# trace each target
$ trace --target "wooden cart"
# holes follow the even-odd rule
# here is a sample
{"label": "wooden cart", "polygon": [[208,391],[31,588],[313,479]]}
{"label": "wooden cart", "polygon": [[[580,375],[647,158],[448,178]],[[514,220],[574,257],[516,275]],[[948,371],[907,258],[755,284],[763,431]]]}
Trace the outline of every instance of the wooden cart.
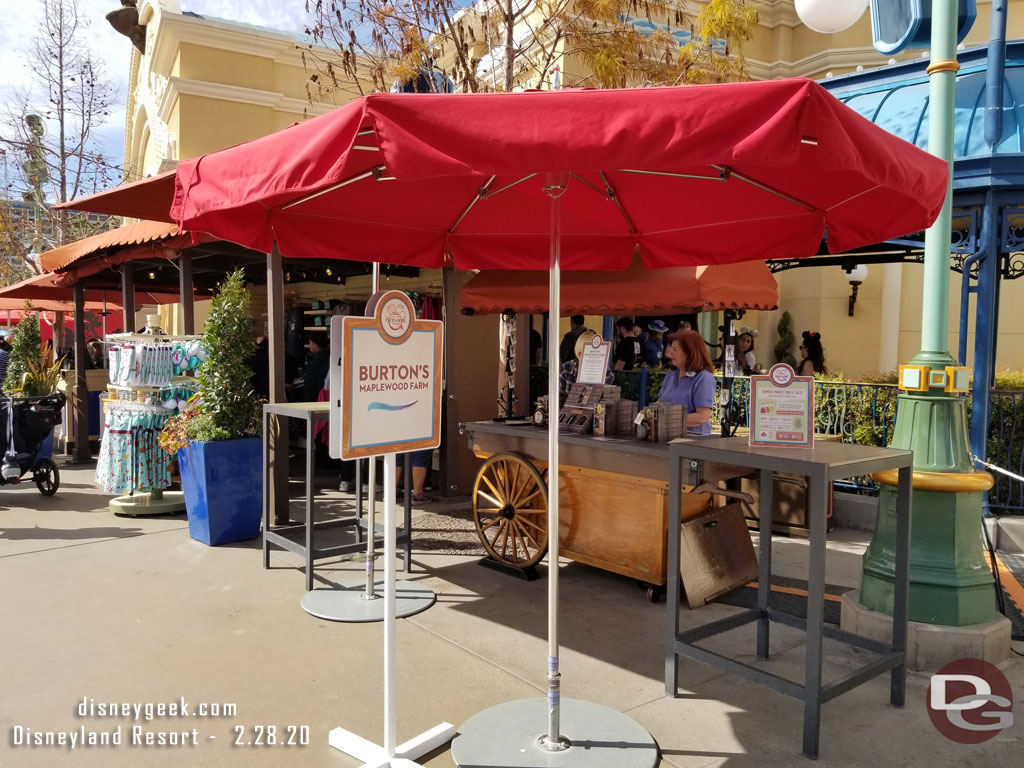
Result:
{"label": "wooden cart", "polygon": [[[648,598],[655,602],[661,598],[666,580],[668,500],[668,444],[577,434],[560,435],[559,538],[560,556],[637,579],[648,586]],[[503,565],[525,570],[540,562],[547,550],[547,430],[494,422],[474,422],[463,425],[472,451],[485,462],[477,474],[473,492],[474,521],[481,540],[489,555]],[[711,502],[709,494],[688,492],[697,484],[729,479],[747,474],[748,470],[726,465],[705,464],[693,468],[683,495],[683,519],[694,516],[706,510]]]}

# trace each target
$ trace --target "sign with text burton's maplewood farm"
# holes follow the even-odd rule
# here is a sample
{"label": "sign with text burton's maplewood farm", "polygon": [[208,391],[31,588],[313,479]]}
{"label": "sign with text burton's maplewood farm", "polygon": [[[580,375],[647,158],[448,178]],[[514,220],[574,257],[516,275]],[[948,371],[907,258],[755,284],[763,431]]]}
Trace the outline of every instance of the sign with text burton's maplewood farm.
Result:
{"label": "sign with text burton's maplewood farm", "polygon": [[367,306],[366,317],[335,318],[333,322],[341,320],[342,332],[340,400],[332,387],[332,407],[339,407],[341,412],[340,457],[349,459],[437,447],[440,443],[441,383],[443,324],[439,321],[417,320],[411,300],[401,291],[383,291],[373,296]]}

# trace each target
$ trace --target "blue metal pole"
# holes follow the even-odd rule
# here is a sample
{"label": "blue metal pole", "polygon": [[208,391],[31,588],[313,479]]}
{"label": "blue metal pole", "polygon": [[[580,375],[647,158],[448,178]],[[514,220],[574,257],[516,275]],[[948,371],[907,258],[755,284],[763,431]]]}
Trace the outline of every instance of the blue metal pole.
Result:
{"label": "blue metal pole", "polygon": [[965,259],[962,269],[961,288],[960,317],[958,341],[958,357],[957,361],[959,365],[966,365],[967,340],[970,294],[978,292],[976,288],[972,290],[970,286],[971,272],[974,265],[986,252],[984,234],[979,245],[979,250]]}
{"label": "blue metal pole", "polygon": [[984,129],[984,135],[986,142],[993,151],[1001,139],[1005,61],[1006,9],[1006,0],[992,0],[991,5],[990,40],[988,45],[986,71],[986,99]]}
{"label": "blue metal pole", "polygon": [[987,442],[991,412],[991,392],[994,378],[995,336],[997,321],[995,309],[999,258],[999,211],[994,192],[990,187],[986,194],[982,232],[982,258],[979,264],[976,310],[975,335],[974,373],[970,434],[970,447],[973,455],[983,460],[987,460]]}

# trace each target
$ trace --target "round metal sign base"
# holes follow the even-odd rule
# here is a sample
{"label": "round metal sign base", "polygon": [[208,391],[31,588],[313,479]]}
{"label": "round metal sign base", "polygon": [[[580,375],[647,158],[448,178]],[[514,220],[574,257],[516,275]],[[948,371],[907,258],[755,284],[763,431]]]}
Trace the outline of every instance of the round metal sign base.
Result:
{"label": "round metal sign base", "polygon": [[[366,582],[364,578],[357,582],[342,583],[335,587],[314,589],[306,594],[301,601],[302,608],[311,615],[325,620],[355,623],[383,621],[385,609],[384,588],[383,580],[376,582],[374,592],[376,598],[370,599],[364,598]],[[434,592],[429,588],[410,582],[398,580],[395,587],[396,618],[412,616],[429,608],[437,600]]]}
{"label": "round metal sign base", "polygon": [[474,715],[459,728],[451,748],[453,761],[462,768],[643,768],[654,768],[659,759],[659,750],[652,736],[638,723],[624,714],[604,706],[582,700],[562,699],[560,709],[561,735],[570,743],[567,749],[552,752],[541,745],[547,733],[548,708],[546,699],[537,698],[507,702]]}

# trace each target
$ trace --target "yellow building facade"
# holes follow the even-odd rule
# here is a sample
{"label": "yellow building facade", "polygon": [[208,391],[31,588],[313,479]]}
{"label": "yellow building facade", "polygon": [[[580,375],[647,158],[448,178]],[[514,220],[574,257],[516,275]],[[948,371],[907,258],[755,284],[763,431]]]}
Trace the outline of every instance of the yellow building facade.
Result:
{"label": "yellow building facade", "polygon": [[[327,102],[309,100],[310,72],[302,62],[307,43],[297,35],[183,13],[178,0],[141,0],[139,22],[146,25],[146,54],[133,51],[125,142],[126,179],[135,179],[172,167],[175,161],[259,137],[330,109],[360,95],[361,87],[345,83]],[[830,369],[853,379],[878,370],[891,370],[917,352],[920,337],[922,269],[918,264],[873,265],[859,290],[854,316],[847,314],[851,287],[840,267],[794,269],[778,274],[781,310],[789,311],[797,339],[802,329],[821,332]],[[756,80],[798,76],[820,79],[857,70],[885,66],[891,61],[872,48],[869,13],[844,32],[827,36],[806,28],[796,15],[792,0],[750,0],[760,17],[755,36],[743,46],[748,73]],[[1016,281],[1005,281],[1002,286],[997,368],[1024,368],[1024,337],[1018,307],[1024,304],[1024,294]],[[760,362],[771,364],[779,312],[750,313],[742,322],[760,331],[756,346]],[[501,54],[481,39],[473,45],[473,56],[481,61],[476,74],[485,82],[498,81]],[[960,275],[952,274],[950,284],[949,349],[956,350],[960,303]],[[978,17],[964,45],[985,45],[989,36],[989,1],[978,0]],[[1007,39],[1024,38],[1024,0],[1009,2]],[[561,84],[570,86],[586,77],[580,60],[568,57],[558,60]],[[520,87],[549,87],[551,78],[541,79],[527,68],[517,78]],[[927,52],[912,49],[894,57],[901,61],[927,56]],[[525,25],[515,31],[518,39],[529,40]],[[701,3],[688,4],[694,16]],[[973,334],[968,340],[968,350],[973,350]]]}

